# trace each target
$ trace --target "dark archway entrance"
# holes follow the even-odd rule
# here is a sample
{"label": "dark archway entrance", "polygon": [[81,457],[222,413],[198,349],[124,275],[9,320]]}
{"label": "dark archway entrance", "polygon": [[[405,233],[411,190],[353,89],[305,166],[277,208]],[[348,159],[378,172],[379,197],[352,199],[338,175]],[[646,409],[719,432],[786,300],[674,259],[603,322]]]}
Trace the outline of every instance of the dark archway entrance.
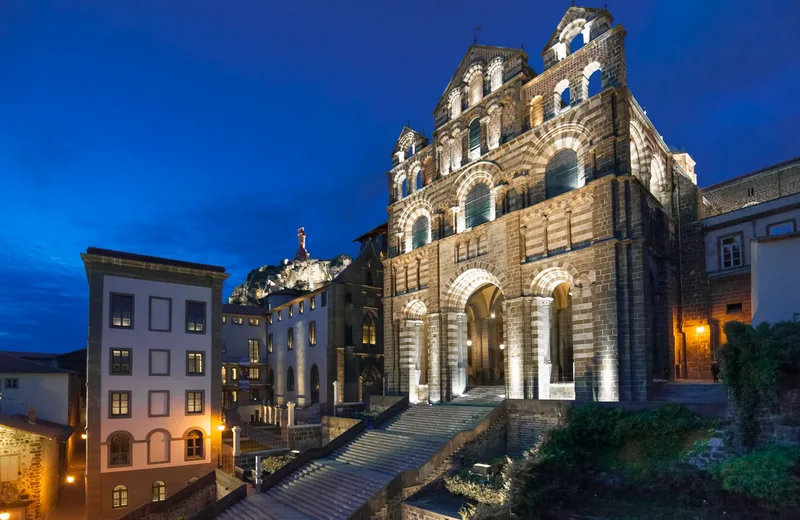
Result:
{"label": "dark archway entrance", "polygon": [[468,299],[465,311],[467,316],[468,387],[480,385],[499,385],[504,383],[505,370],[504,353],[504,336],[503,295],[499,288],[494,285],[487,284],[475,291]]}

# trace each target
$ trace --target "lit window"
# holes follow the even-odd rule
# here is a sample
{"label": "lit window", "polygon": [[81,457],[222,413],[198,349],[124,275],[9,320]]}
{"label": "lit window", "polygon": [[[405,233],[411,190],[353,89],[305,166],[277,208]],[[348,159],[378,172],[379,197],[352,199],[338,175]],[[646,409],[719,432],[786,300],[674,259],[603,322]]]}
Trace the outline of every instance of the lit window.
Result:
{"label": "lit window", "polygon": [[187,375],[204,375],[204,352],[190,351],[187,354]]}
{"label": "lit window", "polygon": [[166,497],[166,484],[162,481],[155,481],[152,487],[152,502],[157,502],[164,501]]}
{"label": "lit window", "polygon": [[249,367],[248,370],[248,379],[253,380],[258,380],[260,377],[260,371],[259,367]]}
{"label": "lit window", "polygon": [[376,325],[374,320],[371,314],[367,314],[364,318],[362,325],[362,344],[374,346],[376,343]]}
{"label": "lit window", "polygon": [[223,324],[227,323],[227,316],[223,315],[222,318],[222,322]]}
{"label": "lit window", "polygon": [[272,313],[269,313],[268,316],[268,322],[270,325],[273,324],[273,317]]}
{"label": "lit window", "polygon": [[258,339],[248,339],[248,344],[249,358],[251,363],[258,363],[260,359],[259,353],[259,349],[260,343]]}
{"label": "lit window", "polygon": [[412,249],[416,249],[425,245],[430,242],[429,221],[426,216],[420,216],[414,223],[412,226]]}
{"label": "lit window", "polygon": [[131,375],[131,349],[111,349],[111,353],[110,360],[111,364],[110,371],[111,375]]}
{"label": "lit window", "polygon": [[111,296],[111,308],[110,312],[112,328],[133,328],[133,295],[118,294],[112,293]]}
{"label": "lit window", "polygon": [[225,366],[224,365],[221,369],[222,384],[226,384],[227,382],[227,370]]}
{"label": "lit window", "polygon": [[313,310],[317,307],[316,306],[315,296],[311,296],[310,299],[310,309]]}
{"label": "lit window", "polygon": [[233,324],[238,325],[243,325],[243,318],[239,317],[233,317],[232,320]]}
{"label": "lit window", "polygon": [[128,503],[128,491],[126,487],[127,486],[119,485],[114,488],[112,494],[112,508],[120,508],[127,507]]}
{"label": "lit window", "polygon": [[187,435],[186,442],[186,459],[203,459],[203,433],[198,430],[193,430]]}
{"label": "lit window", "polygon": [[565,149],[556,153],[547,164],[545,174],[545,189],[547,198],[554,197],[570,191],[579,187],[579,177],[577,155],[575,151],[570,149]]}
{"label": "lit window", "polygon": [[278,313],[278,320],[279,322],[282,321],[282,310],[279,310]]}
{"label": "lit window", "polygon": [[273,352],[273,335],[271,332],[268,336],[268,352],[271,353]]}
{"label": "lit window", "polygon": [[108,466],[126,466],[131,464],[131,445],[130,438],[124,434],[116,434],[109,439],[108,448],[109,446],[109,457]]}
{"label": "lit window", "polygon": [[124,392],[111,392],[110,401],[110,418],[123,418],[130,417],[130,400],[131,394],[128,390]]}
{"label": "lit window", "polygon": [[186,332],[191,333],[197,333],[201,334],[205,332],[206,306],[205,302],[186,301]]}
{"label": "lit window", "polygon": [[289,350],[293,350],[294,344],[294,339],[293,328],[289,328],[287,332],[287,345]]}
{"label": "lit window", "polygon": [[739,267],[743,265],[742,245],[742,239],[741,235],[733,235],[722,238],[721,243],[721,259],[722,269],[729,269]]}
{"label": "lit window", "polygon": [[304,313],[304,300],[301,300],[298,304],[299,313],[302,314]]}
{"label": "lit window", "polygon": [[473,187],[467,195],[465,203],[465,227],[468,229],[479,225],[489,221],[490,215],[490,191],[488,186],[482,182]]}
{"label": "lit window", "polygon": [[258,326],[260,321],[258,318],[250,318],[248,321],[248,325],[251,326]]}
{"label": "lit window", "polygon": [[795,232],[795,220],[788,220],[768,225],[767,230],[769,236],[775,236],[787,234]]}
{"label": "lit window", "polygon": [[204,396],[202,391],[186,391],[186,414],[202,414],[204,407]]}
{"label": "lit window", "polygon": [[317,344],[316,333],[316,321],[311,321],[309,324],[309,343],[312,347],[313,346]]}
{"label": "lit window", "polygon": [[237,381],[239,377],[238,374],[238,367],[234,367],[236,366],[230,368],[232,381]]}

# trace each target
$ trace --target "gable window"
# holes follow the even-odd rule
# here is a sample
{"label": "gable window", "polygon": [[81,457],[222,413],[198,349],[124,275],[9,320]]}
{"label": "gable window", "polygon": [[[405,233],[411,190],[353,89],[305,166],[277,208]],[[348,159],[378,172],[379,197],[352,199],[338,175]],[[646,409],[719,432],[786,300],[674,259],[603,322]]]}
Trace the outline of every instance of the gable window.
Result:
{"label": "gable window", "polygon": [[8,389],[18,389],[19,387],[19,379],[17,378],[6,378],[5,381],[5,388]]}
{"label": "gable window", "polygon": [[288,328],[287,333],[287,342],[288,350],[293,350],[294,346],[294,339],[293,328]]}
{"label": "gable window", "polygon": [[467,195],[465,203],[465,227],[469,229],[489,221],[490,215],[490,191],[488,186],[482,182],[473,187]]}
{"label": "gable window", "polygon": [[110,356],[110,374],[115,375],[129,375],[132,373],[131,358],[131,349],[111,349]]}
{"label": "gable window", "polygon": [[425,216],[419,216],[412,226],[412,250],[423,246],[430,242],[429,219]]}
{"label": "gable window", "polygon": [[205,302],[187,301],[186,304],[186,333],[192,333],[205,334],[206,305]]}
{"label": "gable window", "polygon": [[194,459],[203,459],[203,433],[198,430],[191,430],[186,438],[186,450],[185,457],[187,460]]}
{"label": "gable window", "polygon": [[111,307],[110,312],[111,322],[110,326],[113,328],[133,328],[133,303],[134,299],[133,295],[123,294],[111,293]]}
{"label": "gable window", "polygon": [[303,314],[305,305],[304,306],[304,302],[306,301],[302,300],[298,302],[298,309],[300,314]]}
{"label": "gable window", "polygon": [[112,508],[120,508],[127,507],[128,503],[128,491],[125,485],[118,485],[113,488],[112,497]]}
{"label": "gable window", "polygon": [[186,414],[203,414],[204,408],[204,391],[186,391]]}
{"label": "gable window", "polygon": [[315,296],[311,296],[310,299],[310,308],[311,310],[315,310],[316,306],[316,301]]}
{"label": "gable window", "polygon": [[243,318],[241,317],[233,317],[232,319],[232,323],[236,325],[243,325]]}
{"label": "gable window", "polygon": [[502,84],[502,80],[503,68],[502,63],[496,63],[490,70],[490,90],[493,92],[497,90]]}
{"label": "gable window", "polygon": [[187,375],[194,376],[200,376],[204,375],[204,352],[198,351],[187,351]]}
{"label": "gable window", "polygon": [[743,266],[742,237],[740,234],[727,236],[721,239],[720,244],[721,263],[722,269],[729,269]]}
{"label": "gable window", "polygon": [[131,417],[130,409],[131,393],[130,391],[115,392],[111,392],[109,404],[110,408],[110,412],[109,414],[110,418],[127,418]]}
{"label": "gable window", "polygon": [[313,346],[317,344],[316,333],[316,321],[311,321],[309,324],[309,345]]}
{"label": "gable window", "polygon": [[126,434],[120,433],[112,436],[109,440],[108,445],[109,453],[108,466],[126,466],[131,464],[131,443],[130,439]]}
{"label": "gable window", "polygon": [[481,127],[480,120],[476,118],[470,123],[469,128],[469,146],[470,156],[480,155],[481,141]]}
{"label": "gable window", "polygon": [[268,336],[268,352],[271,353],[273,352],[273,335],[271,332]]}
{"label": "gable window", "polygon": [[152,487],[152,502],[157,502],[164,501],[166,497],[166,484],[162,481],[155,481]]}
{"label": "gable window", "polygon": [[322,307],[326,307],[327,305],[327,291],[323,291],[321,294],[321,305]]}
{"label": "gable window", "polygon": [[292,367],[290,366],[287,370],[287,375],[286,390],[289,391],[294,391],[295,389],[294,372]]}
{"label": "gable window", "polygon": [[376,343],[376,325],[374,320],[371,314],[367,314],[364,318],[362,325],[362,344],[367,345],[374,346]]}
{"label": "gable window", "polygon": [[790,220],[779,222],[768,225],[767,230],[767,234],[770,236],[777,236],[795,232],[795,220]]}
{"label": "gable window", "polygon": [[260,359],[259,352],[260,343],[258,339],[249,339],[248,342],[248,346],[249,358],[251,363],[259,363]]}
{"label": "gable window", "polygon": [[248,325],[251,326],[258,326],[260,322],[261,321],[257,318],[250,318],[248,321]]}
{"label": "gable window", "polygon": [[579,182],[577,153],[571,149],[565,149],[558,152],[551,158],[546,167],[545,176],[545,184],[546,198],[551,198],[568,192],[579,187]]}

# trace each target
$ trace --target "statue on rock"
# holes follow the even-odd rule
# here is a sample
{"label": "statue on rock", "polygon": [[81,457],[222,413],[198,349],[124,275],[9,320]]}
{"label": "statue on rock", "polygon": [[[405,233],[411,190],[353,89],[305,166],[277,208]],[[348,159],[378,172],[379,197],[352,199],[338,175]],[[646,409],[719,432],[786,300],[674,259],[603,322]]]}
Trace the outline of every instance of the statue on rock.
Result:
{"label": "statue on rock", "polygon": [[308,252],[305,247],[306,243],[306,234],[303,227],[298,229],[298,249],[294,260],[308,260],[310,256]]}

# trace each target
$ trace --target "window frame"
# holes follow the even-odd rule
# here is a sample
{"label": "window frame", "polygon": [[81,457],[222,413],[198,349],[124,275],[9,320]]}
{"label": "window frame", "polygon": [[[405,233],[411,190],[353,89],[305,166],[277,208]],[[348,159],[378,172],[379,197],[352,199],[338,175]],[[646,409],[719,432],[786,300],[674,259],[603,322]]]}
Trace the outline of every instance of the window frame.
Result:
{"label": "window frame", "polygon": [[[731,270],[743,267],[745,265],[744,240],[742,231],[721,236],[718,238],[719,270]],[[738,265],[733,265],[733,254],[731,249],[731,266],[727,267],[725,265],[725,246],[724,241],[727,239],[732,239],[734,238],[738,239],[739,253],[739,257],[740,261]]]}
{"label": "window frame", "polygon": [[295,328],[291,327],[287,329],[287,348],[289,351],[294,350],[294,329]]}
{"label": "window frame", "polygon": [[[168,297],[149,296],[148,311],[148,330],[156,332],[172,332],[172,298]],[[164,329],[159,329],[153,328],[152,324],[153,310],[153,300],[163,300],[168,301],[169,306],[168,319],[168,328]]]}
{"label": "window frame", "polygon": [[[170,390],[148,390],[148,417],[170,417]],[[166,414],[152,414],[152,394],[166,394]]]}
{"label": "window frame", "polygon": [[[132,375],[133,363],[132,353],[132,349],[128,348],[109,347],[109,376],[128,376]],[[127,361],[128,368],[127,372],[114,372],[114,351],[123,352],[127,352],[128,356],[128,363]]]}
{"label": "window frame", "polygon": [[[258,367],[250,366],[247,371],[248,373],[248,378],[247,378],[249,381],[258,380],[260,379],[260,368]],[[255,377],[252,376],[255,374]]]}
{"label": "window frame", "polygon": [[298,303],[298,308],[299,314],[304,314],[304,309],[305,305],[304,304],[304,300],[300,300]]}
{"label": "window frame", "polygon": [[[424,246],[430,243],[431,239],[430,226],[430,219],[425,215],[421,215],[412,223],[411,230],[411,249],[413,250]],[[425,222],[421,229],[417,229],[418,225],[424,218]],[[422,236],[422,241],[417,240]]]}
{"label": "window frame", "polygon": [[268,353],[272,353],[273,351],[274,344],[273,343],[273,333],[269,333],[268,336],[268,346],[267,344]]}
{"label": "window frame", "polygon": [[326,307],[327,305],[327,290],[320,292],[321,298],[321,307]]}
{"label": "window frame", "polygon": [[260,322],[259,318],[248,318],[248,326],[259,326]]}
{"label": "window frame", "polygon": [[[194,300],[186,300],[185,305],[185,333],[202,335],[206,334],[207,328],[206,318],[207,310],[207,302]],[[195,330],[190,330],[190,318],[189,311],[190,305],[202,305],[202,317],[201,330],[196,330],[198,323],[195,319],[191,324],[195,326]]]}
{"label": "window frame", "polygon": [[[205,390],[185,390],[185,415],[205,415]],[[200,410],[190,411],[190,394],[199,394],[200,404]],[[196,407],[196,396],[192,396],[192,404]]]}
{"label": "window frame", "polygon": [[118,485],[113,488],[112,493],[112,509],[119,509],[123,508],[128,507],[128,490],[126,486],[122,485]]}
{"label": "window frame", "polygon": [[[124,419],[132,417],[132,391],[128,390],[109,390],[108,395],[108,419]],[[114,394],[127,395],[127,412],[124,414],[113,414],[114,406]],[[120,399],[119,407],[122,408],[122,402]]]}
{"label": "window frame", "polygon": [[[290,365],[287,369],[286,392],[295,392],[296,385],[295,378],[294,368]],[[291,370],[291,378],[289,376]],[[291,383],[291,387],[290,384],[288,384]]]}
{"label": "window frame", "polygon": [[[206,375],[205,351],[193,350],[187,350],[185,359],[186,363],[186,375],[192,377],[201,377]],[[190,356],[193,354],[201,354],[201,371],[197,372],[190,372]]]}
{"label": "window frame", "polygon": [[[260,340],[256,338],[248,339],[248,356],[251,363],[260,363]],[[253,342],[255,342],[255,356],[253,356]]]}
{"label": "window frame", "polygon": [[309,341],[309,346],[316,346],[317,344],[316,331],[316,320],[311,320],[309,323],[309,335],[308,333]]}
{"label": "window frame", "polygon": [[[796,232],[797,230],[796,220],[793,218],[767,224],[767,236],[771,237],[787,235]],[[775,234],[771,233],[772,229],[785,224],[791,224],[791,230],[784,233],[779,233]]]}
{"label": "window frame", "polygon": [[152,486],[152,494],[151,498],[153,503],[165,501],[166,497],[166,485],[164,481],[155,481]]}
{"label": "window frame", "polygon": [[[491,209],[491,197],[492,189],[484,182],[479,182],[470,188],[464,198],[464,224],[465,230],[475,228],[492,220]],[[471,201],[470,197],[480,186],[483,186],[486,190],[486,195],[478,195]],[[483,207],[484,200],[486,205],[485,211]],[[470,212],[471,208],[474,211]],[[480,216],[481,220],[478,222]]]}
{"label": "window frame", "polygon": [[[2,462],[4,459],[8,461],[16,471],[10,471],[10,474],[14,477],[13,480],[0,480],[0,482],[17,482],[20,478],[21,457],[21,453],[8,453],[0,455],[0,479],[2,479]],[[14,463],[12,463],[13,460],[17,461]]]}
{"label": "window frame", "polygon": [[[184,461],[201,460],[205,460],[205,447],[204,445],[206,436],[200,428],[193,428],[189,430],[184,438]],[[190,441],[194,441],[192,446],[193,454],[189,455],[190,445],[189,446]],[[189,436],[194,432],[198,432],[199,438],[194,438]],[[199,456],[197,453],[199,448]],[[199,439],[199,445],[197,442]]]}
{"label": "window frame", "polygon": [[316,306],[316,302],[315,297],[313,294],[310,298],[310,310],[315,310]]}
{"label": "window frame", "polygon": [[[168,349],[149,349],[148,354],[148,375],[150,376],[159,377],[170,376],[171,372],[171,351]],[[167,352],[167,368],[166,373],[157,373],[153,372],[152,354],[155,352]]]}
{"label": "window frame", "polygon": [[[129,467],[133,465],[133,444],[134,444],[132,436],[128,432],[122,431],[117,431],[110,434],[106,443],[107,453],[107,457],[106,464],[108,468]],[[113,439],[118,436],[126,438],[127,442],[127,461],[125,462],[112,463],[112,453]]]}
{"label": "window frame", "polygon": [[[14,390],[19,389],[19,378],[17,377],[14,378],[6,377],[4,383],[4,389],[10,390]],[[9,384],[13,381],[15,384],[13,385]]]}
{"label": "window frame", "polygon": [[234,316],[233,318],[232,316],[232,323],[236,325],[243,325],[244,323],[244,321],[242,317],[238,317]]}
{"label": "window frame", "polygon": [[[256,402],[260,400],[260,393],[258,388],[250,388],[249,391],[248,398],[249,396],[249,402]],[[254,395],[254,391],[255,393],[255,398]]]}
{"label": "window frame", "polygon": [[[133,330],[135,325],[135,295],[133,294],[113,292],[109,292],[109,328],[116,329]],[[122,325],[124,318],[122,314],[120,316],[120,325],[114,325],[115,311],[114,303],[116,297],[130,298],[130,315],[129,319],[130,325],[128,326]]]}

